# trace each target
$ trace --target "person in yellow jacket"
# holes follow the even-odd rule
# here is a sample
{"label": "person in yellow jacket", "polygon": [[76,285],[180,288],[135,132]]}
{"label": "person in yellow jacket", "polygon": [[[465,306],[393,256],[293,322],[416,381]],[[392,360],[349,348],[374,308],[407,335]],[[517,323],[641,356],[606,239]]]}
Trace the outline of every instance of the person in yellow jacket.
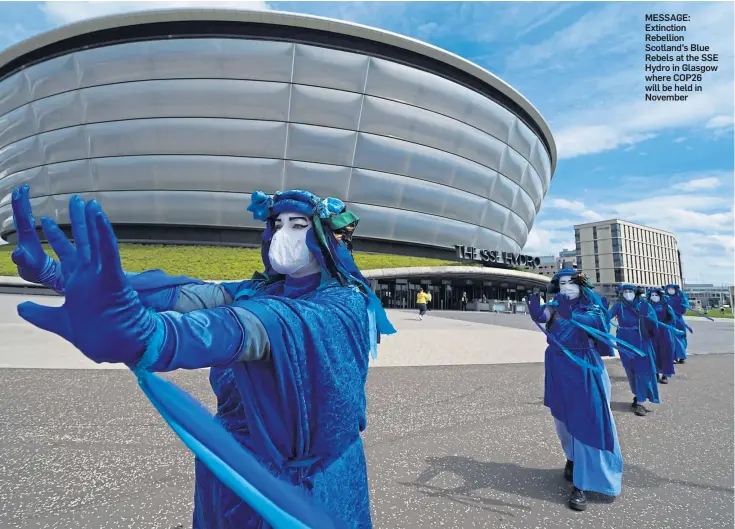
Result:
{"label": "person in yellow jacket", "polygon": [[427,303],[430,301],[431,297],[426,291],[426,287],[421,287],[417,295],[416,303],[419,310],[419,320],[422,320],[427,310]]}

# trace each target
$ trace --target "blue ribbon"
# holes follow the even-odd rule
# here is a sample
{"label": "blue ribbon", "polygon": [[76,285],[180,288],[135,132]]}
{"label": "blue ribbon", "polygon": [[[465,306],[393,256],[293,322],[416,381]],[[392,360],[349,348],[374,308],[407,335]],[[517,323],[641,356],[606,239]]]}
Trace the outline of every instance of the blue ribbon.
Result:
{"label": "blue ribbon", "polygon": [[[703,317],[709,320],[714,322],[715,321],[714,319],[695,309],[691,307],[687,306],[687,309],[692,311],[699,316]],[[689,329],[693,334],[693,332],[690,327]]]}
{"label": "blue ribbon", "polygon": [[621,353],[633,353],[642,357],[648,356],[644,352],[630,344],[610,334],[588,326],[573,320],[567,320],[576,326],[582,329],[589,334],[596,338],[606,341]]}
{"label": "blue ribbon", "polygon": [[673,332],[678,335],[685,335],[686,333],[674,327],[664,323],[657,319],[647,316],[648,319],[655,322],[660,326],[666,327],[667,328]]}
{"label": "blue ribbon", "polygon": [[539,323],[534,320],[534,322],[537,326],[549,339],[553,341],[558,348],[571,360],[578,365],[596,372],[601,373],[602,369],[589,363],[573,354],[550,333],[543,328]]}
{"label": "blue ribbon", "polygon": [[[134,373],[137,377],[139,386],[162,417],[197,458],[209,468],[218,479],[263,517],[275,529],[339,529],[337,524],[308,501],[301,491],[273,476],[246,450],[224,428],[199,402],[174,384],[144,370],[136,369]],[[285,509],[275,503],[275,497],[281,505],[287,505]],[[197,429],[197,437],[191,433]]]}

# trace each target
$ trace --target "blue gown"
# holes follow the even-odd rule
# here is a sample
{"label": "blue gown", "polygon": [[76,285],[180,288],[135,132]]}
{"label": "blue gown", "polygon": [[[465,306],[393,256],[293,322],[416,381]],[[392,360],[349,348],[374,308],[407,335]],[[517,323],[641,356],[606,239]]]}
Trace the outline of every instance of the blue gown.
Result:
{"label": "blue gown", "polygon": [[[655,339],[653,342],[656,355],[656,364],[658,373],[667,377],[672,377],[675,373],[675,337],[672,330],[662,326],[658,326]],[[673,326],[675,321],[675,314],[669,305],[664,301],[660,301],[652,304],[659,322]]]}
{"label": "blue gown", "polygon": [[619,325],[616,336],[646,354],[642,357],[632,352],[621,354],[621,362],[626,372],[631,391],[640,405],[647,400],[653,403],[660,403],[658,389],[656,358],[653,341],[656,336],[656,330],[655,312],[647,303],[639,305],[640,310],[645,310],[649,317],[642,320],[639,316],[638,309],[632,303],[626,301],[616,303],[610,311],[610,318],[616,317]]}
{"label": "blue gown", "polygon": [[688,341],[686,333],[687,329],[684,318],[686,313],[688,304],[679,292],[673,296],[666,296],[665,299],[672,308],[676,318],[673,326],[684,334],[674,335],[674,342],[675,348],[674,352],[675,360],[684,360],[688,358],[687,353]]}
{"label": "blue gown", "polygon": [[[570,352],[600,370],[596,371],[579,365],[568,358],[553,340],[547,339],[548,346],[545,353],[545,384],[544,403],[551,411],[562,447],[568,459],[574,462],[573,483],[579,489],[614,496],[620,495],[623,466],[623,461],[613,416],[610,408],[611,388],[609,377],[594,341],[582,330],[563,318],[553,315],[553,310],[549,309],[553,322],[548,331]],[[572,303],[574,308],[573,317],[577,322],[606,332],[606,319],[599,307],[577,299]],[[542,316],[534,319],[541,324],[548,320],[542,311]]]}
{"label": "blue gown", "polygon": [[[215,285],[188,278],[172,278],[159,271],[129,275],[144,304],[157,311],[173,310],[178,314],[216,307],[235,315],[246,332],[239,357],[228,363],[210,368],[210,383],[217,397],[217,420],[273,474],[298,487],[324,506],[331,516],[354,529],[372,528],[366,462],[360,432],[366,428],[366,406],[365,383],[367,378],[372,326],[368,315],[366,297],[356,288],[341,285],[334,278],[323,281],[319,274],[300,279],[291,278],[265,286],[255,281]],[[198,459],[195,464],[196,483],[193,529],[240,529],[269,527],[261,517],[217,479]],[[175,349],[164,353],[152,364],[151,371],[167,371],[186,366],[177,356],[185,347],[187,340],[196,342],[195,347],[205,347],[219,340],[227,340],[214,317],[205,321],[211,311],[199,311],[203,322],[188,336],[181,336]]]}

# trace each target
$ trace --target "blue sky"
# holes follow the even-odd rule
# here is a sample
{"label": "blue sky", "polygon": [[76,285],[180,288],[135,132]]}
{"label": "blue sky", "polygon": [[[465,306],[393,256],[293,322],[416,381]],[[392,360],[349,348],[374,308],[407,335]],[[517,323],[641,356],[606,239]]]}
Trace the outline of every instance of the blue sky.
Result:
{"label": "blue sky", "polygon": [[[735,254],[733,242],[733,94],[735,90],[733,66],[733,3],[727,2],[646,3],[642,2],[375,2],[201,2],[0,2],[0,48],[59,25],[106,14],[144,9],[201,5],[250,9],[274,9],[332,17],[389,30],[423,40],[469,59],[502,78],[533,103],[550,124],[560,155],[554,179],[525,248],[530,254],[554,253],[574,246],[573,224],[615,217],[675,232],[679,240],[687,283],[732,283]],[[686,40],[707,45],[720,55],[719,70],[705,79],[703,91],[683,103],[653,103],[644,101],[644,14],[654,12],[683,12],[691,15]]]}

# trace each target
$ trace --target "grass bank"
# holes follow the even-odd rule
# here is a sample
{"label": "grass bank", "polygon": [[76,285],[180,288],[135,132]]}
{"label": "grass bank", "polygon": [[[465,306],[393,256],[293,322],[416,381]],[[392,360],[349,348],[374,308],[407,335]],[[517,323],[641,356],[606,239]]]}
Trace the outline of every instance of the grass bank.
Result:
{"label": "grass bank", "polygon": [[[727,309],[726,308],[724,313],[720,313],[719,309],[710,309],[707,311],[701,311],[707,316],[714,319],[724,318],[725,319],[733,319],[733,313],[731,308]],[[701,317],[701,315],[692,311],[687,311],[686,316],[697,317]]]}
{"label": "grass bank", "polygon": [[[263,271],[260,249],[210,246],[188,246],[132,244],[120,243],[119,248],[124,270],[131,272],[139,272],[151,269],[161,269],[172,275],[186,275],[206,280],[222,280],[248,279],[257,271]],[[454,261],[391,255],[366,254],[355,252],[355,260],[360,270],[425,266],[454,266],[462,264]],[[0,249],[0,276],[17,276],[17,270],[11,259],[11,254],[16,245],[2,245]],[[44,249],[51,255],[56,256],[49,246],[44,245]]]}

